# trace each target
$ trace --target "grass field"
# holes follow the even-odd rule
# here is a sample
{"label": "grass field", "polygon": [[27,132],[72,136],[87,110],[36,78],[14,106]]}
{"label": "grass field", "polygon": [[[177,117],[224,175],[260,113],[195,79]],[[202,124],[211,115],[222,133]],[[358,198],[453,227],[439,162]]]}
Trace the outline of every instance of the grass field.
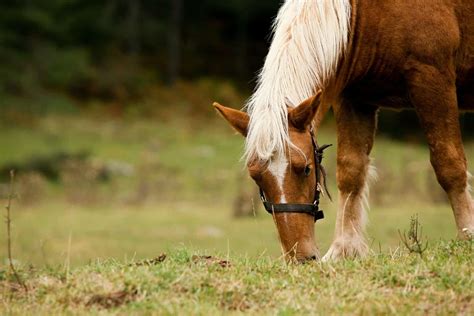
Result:
{"label": "grass field", "polygon": [[[373,156],[379,171],[379,180],[373,190],[368,235],[373,253],[368,259],[324,265],[287,266],[283,263],[273,222],[257,207],[257,215],[239,219],[231,216],[236,194],[243,189],[252,192],[256,188],[245,176],[243,166],[239,160],[244,141],[218,119],[167,119],[166,123],[142,120],[108,120],[97,117],[46,116],[27,126],[0,125],[0,167],[12,162],[26,162],[34,156],[46,156],[59,152],[75,153],[88,152],[88,159],[75,164],[70,162],[61,167],[59,181],[52,182],[35,173],[18,174],[16,181],[18,197],[13,206],[13,253],[16,264],[32,290],[28,297],[17,291],[10,299],[4,230],[2,228],[0,255],[4,264],[0,273],[2,284],[2,314],[7,312],[21,314],[36,311],[46,314],[66,312],[76,314],[92,309],[98,313],[210,314],[245,311],[267,314],[334,313],[471,314],[473,296],[472,243],[449,243],[456,235],[452,213],[430,169],[427,148],[417,144],[393,142],[383,138],[378,138]],[[417,213],[429,246],[425,259],[409,254],[400,246],[399,230],[406,230],[413,214]],[[327,219],[316,224],[317,240],[322,253],[329,247],[333,231],[336,205],[325,199],[322,203]],[[335,150],[331,150],[326,157],[330,186],[335,194]],[[335,143],[334,127],[328,124],[319,135],[320,143]],[[166,260],[156,265],[132,266],[127,264],[157,257],[162,253],[168,254]],[[99,181],[96,170],[105,167],[114,170],[108,181]],[[466,144],[467,157],[474,160],[474,144]],[[0,193],[4,205],[8,186],[2,185]],[[228,260],[232,265],[222,267],[218,260]],[[213,256],[206,259],[192,255]]]}
{"label": "grass field", "polygon": [[189,315],[239,314],[243,312],[274,315],[331,314],[450,315],[473,315],[472,242],[458,243],[452,242],[432,245],[422,259],[417,255],[408,255],[402,250],[387,254],[373,255],[367,259],[326,264],[315,263],[297,266],[289,265],[266,256],[252,257],[221,254],[221,257],[206,257],[184,248],[174,251],[151,262],[118,262],[113,260],[99,261],[72,270],[68,273],[64,270],[37,271],[33,269],[24,274],[31,292],[27,295],[15,291],[10,299],[3,281],[2,302],[0,308],[1,314],[83,314],[87,312],[95,314],[147,314],[166,315],[170,314]]}

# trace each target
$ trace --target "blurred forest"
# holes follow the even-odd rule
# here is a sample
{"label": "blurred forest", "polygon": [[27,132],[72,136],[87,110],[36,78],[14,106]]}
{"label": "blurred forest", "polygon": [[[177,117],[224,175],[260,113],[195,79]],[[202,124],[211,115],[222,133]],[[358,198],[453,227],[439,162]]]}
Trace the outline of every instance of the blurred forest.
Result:
{"label": "blurred forest", "polygon": [[40,1],[20,0],[5,0],[0,3],[0,88],[2,94],[18,96],[41,92],[61,92],[80,99],[97,98],[106,100],[134,98],[138,96],[147,85],[158,83],[172,85],[179,79],[190,80],[206,77],[230,79],[242,89],[251,90],[250,80],[261,66],[269,41],[268,35],[272,19],[277,11],[280,2],[272,0],[255,2],[243,0],[225,1],[206,0],[202,1],[167,0],[44,0]]}
{"label": "blurred forest", "polygon": [[[53,111],[68,112],[92,105],[107,108],[114,114],[127,112],[127,108],[134,107],[134,113],[150,114],[149,108],[156,110],[174,103],[172,94],[181,94],[184,89],[190,94],[204,96],[188,98],[188,105],[208,110],[208,99],[221,97],[235,107],[240,107],[253,88],[257,71],[261,68],[270,42],[270,28],[281,1],[269,0],[252,1],[246,0],[217,1],[213,0],[194,1],[184,0],[2,0],[0,4],[0,107],[15,112],[36,114]],[[411,138],[418,129],[416,117],[410,112],[382,114],[381,119],[381,131],[394,137]],[[461,122],[466,132],[472,133],[474,119],[470,116],[463,116]],[[156,101],[152,105],[139,107],[140,101],[152,98]],[[400,123],[406,128],[400,129]]]}

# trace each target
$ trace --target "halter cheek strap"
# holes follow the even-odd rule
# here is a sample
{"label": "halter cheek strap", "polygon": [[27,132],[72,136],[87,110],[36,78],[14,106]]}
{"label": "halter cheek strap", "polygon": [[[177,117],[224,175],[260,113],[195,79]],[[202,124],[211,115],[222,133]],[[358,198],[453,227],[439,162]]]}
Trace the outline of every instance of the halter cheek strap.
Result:
{"label": "halter cheek strap", "polygon": [[[316,221],[324,218],[324,214],[322,210],[319,209],[319,204],[321,192],[321,183],[322,184],[330,199],[331,198],[327,189],[326,182],[326,177],[324,169],[322,165],[323,154],[324,150],[333,145],[324,145],[320,147],[318,146],[312,129],[310,131],[314,152],[314,156],[316,168],[315,172],[316,180],[316,184],[314,202],[311,204],[294,204],[290,203],[280,204],[268,202],[263,191],[260,187],[260,197],[267,212],[271,214],[280,213],[303,213],[308,214],[314,217],[314,221]],[[323,178],[322,183],[321,182],[321,178]]]}

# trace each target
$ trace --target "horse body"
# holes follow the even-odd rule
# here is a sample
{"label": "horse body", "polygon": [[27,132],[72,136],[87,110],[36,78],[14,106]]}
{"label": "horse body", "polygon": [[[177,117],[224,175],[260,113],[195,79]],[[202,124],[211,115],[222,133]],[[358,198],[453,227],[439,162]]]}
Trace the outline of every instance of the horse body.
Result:
{"label": "horse body", "polygon": [[[366,218],[368,184],[374,170],[370,165],[370,157],[377,125],[377,113],[380,108],[404,109],[411,108],[416,111],[430,148],[430,159],[439,183],[448,194],[460,238],[468,238],[474,234],[474,204],[469,190],[467,164],[460,131],[459,112],[474,110],[474,0],[286,0],[276,20],[275,35],[255,92],[248,105],[248,114],[218,106],[220,112],[246,139],[246,156],[251,175],[274,203],[307,203],[314,183],[305,178],[300,170],[315,167],[307,153],[311,151],[310,124],[295,124],[292,117],[299,117],[298,122],[313,121],[316,129],[330,106],[334,111],[337,129],[337,183],[339,191],[339,208],[336,219],[335,238],[324,259],[363,255],[369,250],[364,237]],[[278,214],[275,218],[285,252],[299,246],[293,253],[297,258],[313,258],[317,253],[311,245],[313,233],[311,216],[291,214]],[[319,102],[304,100],[315,94],[320,89],[324,90]]]}
{"label": "horse body", "polygon": [[446,77],[456,80],[458,105],[461,110],[474,110],[473,96],[474,78],[474,2],[467,0],[422,0],[412,1],[400,0],[388,1],[359,0],[352,2],[351,35],[347,51],[344,55],[343,62],[337,75],[338,90],[336,95],[350,98],[360,104],[396,109],[413,108],[406,81],[410,72],[417,71],[416,67],[423,64],[436,68]]}
{"label": "horse body", "polygon": [[358,0],[352,2],[351,27],[352,31],[347,50],[343,56],[343,61],[332,84],[327,87],[329,96],[326,101],[332,103],[336,118],[338,138],[337,178],[341,205],[337,219],[335,241],[324,258],[331,259],[349,255],[360,255],[368,251],[364,239],[366,190],[370,175],[370,154],[374,140],[378,108],[390,108],[395,109],[412,108],[416,110],[430,147],[431,161],[439,182],[448,195],[453,209],[460,238],[474,231],[474,206],[468,188],[467,164],[461,137],[459,122],[459,112],[463,110],[474,110],[474,2],[467,0],[422,0],[412,1],[400,0],[388,1]]}

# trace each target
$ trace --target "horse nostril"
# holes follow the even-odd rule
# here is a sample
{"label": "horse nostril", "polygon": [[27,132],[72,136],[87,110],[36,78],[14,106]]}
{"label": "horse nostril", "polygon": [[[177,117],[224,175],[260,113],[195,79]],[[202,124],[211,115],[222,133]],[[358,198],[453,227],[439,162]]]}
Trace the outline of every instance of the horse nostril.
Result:
{"label": "horse nostril", "polygon": [[304,263],[309,263],[309,262],[317,260],[319,258],[315,255],[311,256],[309,256],[299,260],[298,259],[299,263],[306,264]]}

